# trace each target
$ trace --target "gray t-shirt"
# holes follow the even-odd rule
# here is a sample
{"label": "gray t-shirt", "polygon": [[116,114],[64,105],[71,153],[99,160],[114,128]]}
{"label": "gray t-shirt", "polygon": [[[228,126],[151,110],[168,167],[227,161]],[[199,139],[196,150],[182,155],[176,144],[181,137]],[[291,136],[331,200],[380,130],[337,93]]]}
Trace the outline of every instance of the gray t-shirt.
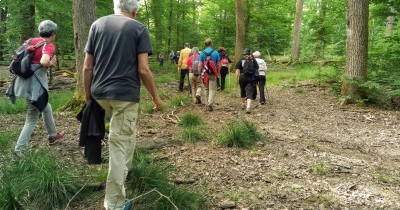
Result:
{"label": "gray t-shirt", "polygon": [[151,54],[152,52],[148,30],[143,24],[133,19],[124,16],[116,15],[109,15],[96,20],[92,25],[89,34],[88,40],[85,49],[86,52],[94,56],[94,67],[92,79],[91,90],[92,97],[96,99],[105,99],[138,102],[140,98],[140,80],[138,72],[138,54],[145,53]]}

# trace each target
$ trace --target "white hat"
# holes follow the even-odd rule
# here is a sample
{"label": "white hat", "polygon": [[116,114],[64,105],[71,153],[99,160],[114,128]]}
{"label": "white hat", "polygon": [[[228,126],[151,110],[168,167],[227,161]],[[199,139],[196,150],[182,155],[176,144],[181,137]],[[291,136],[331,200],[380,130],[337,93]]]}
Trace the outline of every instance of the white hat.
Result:
{"label": "white hat", "polygon": [[261,53],[259,51],[255,51],[253,54],[253,56],[257,58],[261,56]]}

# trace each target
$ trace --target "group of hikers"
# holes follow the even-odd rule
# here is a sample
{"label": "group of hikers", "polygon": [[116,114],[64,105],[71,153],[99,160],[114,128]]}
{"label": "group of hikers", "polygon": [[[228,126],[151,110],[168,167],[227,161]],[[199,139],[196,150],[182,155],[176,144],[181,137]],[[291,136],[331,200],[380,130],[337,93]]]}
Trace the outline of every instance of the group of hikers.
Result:
{"label": "group of hikers", "polygon": [[[184,43],[184,48],[180,52],[178,63],[178,73],[180,73],[179,87],[179,91],[183,92],[184,88],[185,78],[187,75],[189,81],[188,88],[194,104],[202,104],[207,106],[207,111],[213,111],[214,107],[214,98],[217,91],[222,91],[225,89],[226,77],[229,74],[231,61],[225,48],[220,46],[218,50],[214,50],[212,40],[208,38],[204,41],[205,49],[201,52],[198,47],[189,48],[189,43]],[[261,58],[261,54],[258,50],[253,53],[250,49],[244,49],[242,53],[243,57],[235,65],[235,81],[240,87],[240,96],[242,100],[242,109],[245,109],[247,114],[251,112],[251,102],[256,99],[257,93],[257,85],[260,93],[260,104],[264,105],[266,101],[265,93],[266,75],[267,66],[265,61]]]}
{"label": "group of hikers", "polygon": [[[152,98],[155,111],[161,110],[162,104],[148,62],[149,56],[153,51],[148,30],[145,25],[136,20],[138,5],[138,0],[114,0],[114,14],[99,18],[91,25],[85,49],[85,56],[82,72],[85,94],[85,105],[78,117],[81,122],[79,145],[85,147],[85,156],[89,164],[101,164],[101,147],[105,132],[105,115],[110,117],[107,142],[109,150],[108,165],[108,173],[105,191],[104,207],[108,210],[127,210],[132,208],[133,203],[126,198],[125,183],[128,174],[133,168],[132,161],[137,135],[137,126],[141,83],[145,86]],[[16,97],[24,98],[27,103],[27,111],[25,123],[17,140],[14,153],[17,157],[23,156],[25,151],[29,148],[29,142],[38,120],[42,115],[48,136],[47,140],[49,145],[57,144],[65,138],[65,133],[57,131],[52,109],[49,103],[48,70],[56,64],[55,47],[54,42],[58,28],[57,24],[50,20],[45,20],[40,23],[38,28],[39,36],[25,41],[17,51],[10,66],[11,72],[14,76],[6,94],[14,103]],[[212,39],[205,39],[205,50],[201,51],[196,47],[189,49],[189,44],[185,44],[185,48],[180,51],[178,59],[174,56],[174,62],[178,64],[181,75],[179,90],[183,90],[185,75],[189,75],[193,100],[197,104],[207,104],[208,110],[213,111],[214,96],[217,89],[225,90],[225,78],[229,71],[230,60],[224,48],[214,51]],[[256,84],[260,86],[260,103],[265,104],[264,90],[266,66],[258,51],[252,54],[250,50],[244,50],[243,59],[236,64],[236,81],[240,84],[241,96],[247,112],[250,112],[251,100],[255,99],[257,93]],[[29,70],[30,75],[24,74]],[[77,139],[72,135],[70,139]],[[203,89],[206,94],[202,96]]]}

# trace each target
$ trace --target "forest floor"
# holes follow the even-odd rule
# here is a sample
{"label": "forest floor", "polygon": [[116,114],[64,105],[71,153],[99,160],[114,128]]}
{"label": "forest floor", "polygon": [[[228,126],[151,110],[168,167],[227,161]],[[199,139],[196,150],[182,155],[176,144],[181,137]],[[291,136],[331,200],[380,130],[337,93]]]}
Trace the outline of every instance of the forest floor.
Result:
{"label": "forest floor", "polygon": [[[241,109],[238,97],[238,88],[216,93],[216,105],[213,112],[207,112],[205,106],[188,105],[176,108],[172,111],[148,114],[142,113],[139,120],[138,147],[151,148],[152,154],[158,158],[168,162],[177,168],[171,176],[171,180],[188,180],[193,184],[183,184],[182,187],[195,190],[205,196],[210,209],[218,209],[221,204],[228,201],[234,202],[238,209],[400,209],[400,112],[376,108],[351,105],[341,106],[337,97],[328,90],[304,81],[294,85],[273,86],[268,88],[269,98],[267,105],[258,105],[257,100],[251,113],[247,114]],[[215,140],[224,123],[236,118],[248,120],[256,124],[264,138],[251,149],[228,148],[218,145]],[[58,129],[66,131],[65,141],[53,147],[60,154],[60,158],[84,163],[78,143],[79,124],[72,113],[60,112],[55,114]],[[181,129],[169,116],[180,116],[188,112],[196,112],[202,116],[207,125],[208,140],[194,144],[181,141]],[[0,121],[0,129],[19,128],[23,123],[25,114],[17,114],[12,119],[8,117]],[[31,142],[32,147],[46,147],[46,142],[41,139],[45,136],[43,124],[39,123],[41,129],[37,129]],[[177,82],[158,84],[160,89],[172,95],[186,94],[177,91]],[[91,208],[86,207],[81,209],[100,209],[102,203],[101,194]]]}

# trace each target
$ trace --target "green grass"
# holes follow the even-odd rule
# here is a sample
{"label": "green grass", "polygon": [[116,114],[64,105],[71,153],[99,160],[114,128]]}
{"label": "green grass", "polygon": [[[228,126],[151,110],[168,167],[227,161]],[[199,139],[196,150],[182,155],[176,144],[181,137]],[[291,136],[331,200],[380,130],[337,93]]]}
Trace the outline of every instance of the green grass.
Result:
{"label": "green grass", "polygon": [[286,67],[288,66],[278,65],[272,66],[271,70],[267,71],[267,85],[280,85],[286,83],[292,84],[296,84],[298,81],[311,80],[322,83],[337,74],[335,68],[328,66],[320,67],[316,65],[306,64],[300,64],[294,66]]}
{"label": "green grass", "polygon": [[[58,90],[56,91],[50,91],[49,99],[49,103],[51,104],[53,111],[57,111],[61,109],[72,97],[74,92],[74,90]],[[14,114],[24,112],[26,109],[26,100],[22,98],[17,98],[16,103],[15,105],[11,103],[9,99],[8,99],[4,97],[0,98],[0,113],[10,114]]]}
{"label": "green grass", "polygon": [[207,131],[205,127],[206,126],[198,126],[196,127],[190,127],[183,129],[182,134],[182,138],[186,141],[191,143],[195,143],[206,139],[207,137]]}
{"label": "green grass", "polygon": [[[131,175],[131,179],[127,184],[129,189],[134,190],[127,195],[134,197],[142,195],[155,189],[170,199],[174,205],[175,205],[180,209],[191,210],[204,209],[205,200],[198,194],[185,189],[179,188],[170,183],[169,178],[169,174],[172,170],[171,166],[162,162],[155,160],[153,157],[141,150],[136,150],[134,157],[134,167],[133,172]],[[135,209],[165,209],[163,210],[175,209],[170,201],[169,201],[156,192],[152,192],[135,200]]]}
{"label": "green grass", "polygon": [[205,124],[204,123],[204,122],[200,115],[197,113],[191,112],[187,112],[189,113],[185,113],[180,119],[179,125],[186,128],[193,127],[197,126]]}
{"label": "green grass", "polygon": [[318,176],[322,176],[326,175],[327,169],[326,165],[323,163],[321,162],[317,164],[314,167],[314,173]]}
{"label": "green grass", "polygon": [[374,174],[374,178],[380,183],[384,183],[387,184],[393,182],[394,179],[393,176],[386,172],[381,171]]}
{"label": "green grass", "polygon": [[0,199],[0,209],[63,209],[71,198],[80,188],[81,182],[71,174],[69,169],[65,167],[62,163],[58,161],[57,157],[48,150],[40,150],[36,151],[28,152],[21,157],[10,162],[4,170],[4,175],[1,180]]}
{"label": "green grass", "polygon": [[15,129],[9,129],[11,130],[4,131],[0,131],[0,151],[3,153],[11,149],[12,143],[17,139],[19,134],[19,130]]}
{"label": "green grass", "polygon": [[178,107],[182,107],[186,106],[191,105],[191,98],[186,94],[180,94],[175,96],[168,101],[168,107],[171,108]]}
{"label": "green grass", "polygon": [[230,147],[251,148],[255,143],[257,141],[261,140],[262,135],[259,132],[254,124],[246,120],[232,120],[224,125],[222,131],[217,135],[217,139],[220,144]]}

